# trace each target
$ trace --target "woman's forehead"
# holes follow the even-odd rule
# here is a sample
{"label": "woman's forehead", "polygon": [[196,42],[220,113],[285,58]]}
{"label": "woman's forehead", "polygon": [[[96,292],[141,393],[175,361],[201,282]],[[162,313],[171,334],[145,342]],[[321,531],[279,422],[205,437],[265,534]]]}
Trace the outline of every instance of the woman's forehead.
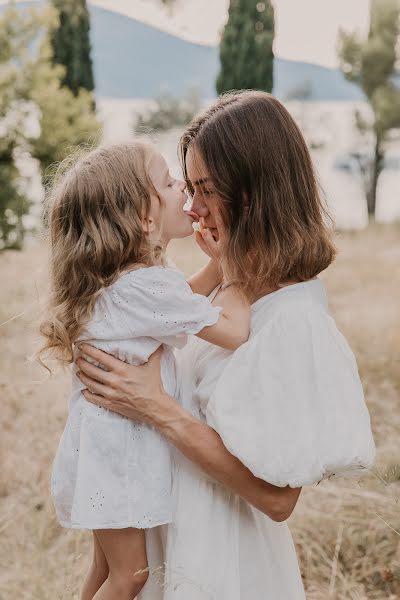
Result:
{"label": "woman's forehead", "polygon": [[200,185],[205,182],[210,178],[207,168],[202,157],[198,151],[192,146],[188,150],[186,157],[186,170],[187,176],[190,181],[193,185]]}

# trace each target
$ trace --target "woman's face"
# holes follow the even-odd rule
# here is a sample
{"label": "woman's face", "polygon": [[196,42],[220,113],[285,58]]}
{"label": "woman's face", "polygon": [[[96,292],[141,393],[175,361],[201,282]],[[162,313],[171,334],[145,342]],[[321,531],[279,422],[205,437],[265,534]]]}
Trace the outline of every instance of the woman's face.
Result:
{"label": "woman's face", "polygon": [[194,147],[189,147],[186,157],[186,169],[188,180],[193,191],[191,210],[201,221],[204,227],[209,228],[214,238],[218,240],[218,231],[216,227],[215,216],[215,212],[220,208],[220,200],[217,195],[215,188],[202,158]]}

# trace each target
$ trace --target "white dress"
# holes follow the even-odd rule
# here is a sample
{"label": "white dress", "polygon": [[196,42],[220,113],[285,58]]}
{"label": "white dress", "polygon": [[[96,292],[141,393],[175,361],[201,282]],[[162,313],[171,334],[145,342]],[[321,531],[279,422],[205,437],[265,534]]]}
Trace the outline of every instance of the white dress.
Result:
{"label": "white dress", "polygon": [[[178,356],[182,404],[191,412],[217,430],[227,448],[257,476],[278,486],[300,486],[314,483],[332,475],[360,475],[373,464],[375,453],[369,418],[353,353],[328,313],[323,284],[318,279],[286,287],[259,300],[252,307],[251,339],[232,355],[201,340],[192,340]],[[294,546],[287,524],[275,522],[220,485],[214,482],[176,451],[174,455],[173,488],[175,504],[173,522],[163,529],[164,537],[160,540],[147,531],[148,550],[151,570],[157,577],[151,577],[140,598],[146,600],[304,600],[305,596]],[[159,566],[163,559],[163,551],[166,565],[165,586],[160,587]]]}
{"label": "white dress", "polygon": [[[59,521],[64,527],[89,529],[134,527],[151,528],[171,521],[172,512],[171,491],[171,449],[155,430],[87,402],[82,394],[83,386],[78,379],[73,368],[72,393],[67,421],[54,462],[52,476],[52,494]],[[187,336],[217,322],[221,309],[212,306],[208,298],[193,293],[182,273],[173,268],[154,266],[125,273],[112,285],[104,289],[96,302],[93,316],[80,339],[86,341],[128,363],[139,364],[146,362],[151,354],[163,343],[165,348],[160,365],[164,388],[173,396],[176,392],[176,378],[173,348],[182,348],[187,340]]]}

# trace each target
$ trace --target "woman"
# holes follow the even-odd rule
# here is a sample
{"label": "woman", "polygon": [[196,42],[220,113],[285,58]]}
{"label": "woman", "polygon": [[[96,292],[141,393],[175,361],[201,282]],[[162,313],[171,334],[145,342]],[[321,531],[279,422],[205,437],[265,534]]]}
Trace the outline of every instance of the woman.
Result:
{"label": "woman", "polygon": [[[87,400],[154,426],[176,449],[173,482],[175,505],[174,523],[163,531],[163,540],[148,539],[149,564],[157,571],[163,563],[162,547],[163,543],[166,567],[165,588],[159,586],[154,572],[142,596],[151,600],[301,600],[305,597],[291,535],[284,521],[292,514],[302,486],[336,474],[360,473],[374,462],[374,445],[354,356],[327,312],[325,294],[317,275],[331,264],[335,254],[308,150],[297,126],[284,107],[269,94],[250,91],[224,96],[188,127],[180,142],[183,168],[193,200],[192,210],[213,235],[204,249],[214,257],[220,257],[224,273],[229,273],[229,284],[237,285],[252,301],[251,339],[233,354],[213,347],[202,341],[191,341],[179,357],[181,407],[167,395],[160,384],[158,355],[143,367],[132,367],[87,346],[80,347],[83,353],[109,369],[101,370],[80,357],[78,361]],[[224,292],[224,284],[215,291],[215,304]]]}

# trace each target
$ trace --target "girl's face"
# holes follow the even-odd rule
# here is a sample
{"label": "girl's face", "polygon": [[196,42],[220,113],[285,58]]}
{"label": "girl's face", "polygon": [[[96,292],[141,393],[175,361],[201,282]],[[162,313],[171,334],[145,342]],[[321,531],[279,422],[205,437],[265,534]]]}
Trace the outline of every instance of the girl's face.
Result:
{"label": "girl's face", "polygon": [[161,154],[155,151],[148,162],[148,174],[157,192],[158,198],[152,196],[152,203],[147,223],[148,234],[153,238],[161,242],[164,247],[173,239],[188,237],[194,232],[192,226],[194,219],[190,214],[185,213],[183,209],[187,201],[187,197],[184,191],[186,186],[184,181],[173,178],[170,173],[166,162]]}

